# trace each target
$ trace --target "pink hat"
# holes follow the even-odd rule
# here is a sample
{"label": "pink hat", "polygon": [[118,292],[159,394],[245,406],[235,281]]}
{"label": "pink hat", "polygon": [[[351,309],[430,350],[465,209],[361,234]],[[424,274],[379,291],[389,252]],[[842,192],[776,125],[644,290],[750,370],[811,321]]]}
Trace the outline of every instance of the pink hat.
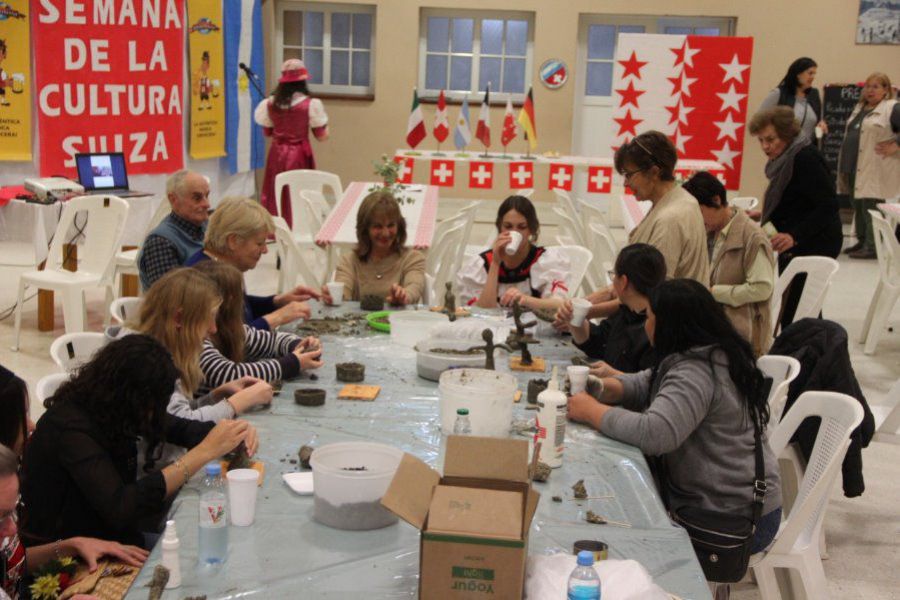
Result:
{"label": "pink hat", "polygon": [[308,80],[309,74],[302,60],[298,59],[287,59],[282,66],[282,74],[279,79],[279,83],[287,83]]}

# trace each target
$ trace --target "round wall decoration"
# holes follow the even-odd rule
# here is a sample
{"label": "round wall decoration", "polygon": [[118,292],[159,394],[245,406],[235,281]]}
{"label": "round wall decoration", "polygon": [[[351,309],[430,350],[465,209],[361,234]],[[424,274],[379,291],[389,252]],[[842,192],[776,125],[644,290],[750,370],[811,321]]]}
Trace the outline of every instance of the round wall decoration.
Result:
{"label": "round wall decoration", "polygon": [[556,59],[549,59],[542,64],[540,68],[540,77],[543,84],[550,89],[558,89],[564,85],[568,78],[568,67],[562,60]]}

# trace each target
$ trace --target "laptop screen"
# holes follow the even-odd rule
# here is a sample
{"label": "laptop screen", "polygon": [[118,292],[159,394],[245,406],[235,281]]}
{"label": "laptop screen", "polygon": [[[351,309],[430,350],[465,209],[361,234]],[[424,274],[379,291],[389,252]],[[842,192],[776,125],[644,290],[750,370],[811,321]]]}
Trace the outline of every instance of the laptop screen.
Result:
{"label": "laptop screen", "polygon": [[128,182],[125,161],[123,153],[92,153],[88,154],[76,154],[75,159],[79,182],[87,190],[122,189],[128,189]]}

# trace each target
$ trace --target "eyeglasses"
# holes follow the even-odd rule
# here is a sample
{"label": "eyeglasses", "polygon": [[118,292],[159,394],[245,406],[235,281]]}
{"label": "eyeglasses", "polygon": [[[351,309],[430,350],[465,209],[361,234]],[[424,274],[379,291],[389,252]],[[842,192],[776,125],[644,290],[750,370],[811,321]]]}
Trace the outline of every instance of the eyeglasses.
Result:
{"label": "eyeglasses", "polygon": [[614,269],[608,269],[607,272],[608,279],[611,281],[616,277],[616,273]]}
{"label": "eyeglasses", "polygon": [[629,181],[633,176],[646,170],[647,169],[636,169],[632,171],[622,171],[621,174],[623,177],[625,181]]}

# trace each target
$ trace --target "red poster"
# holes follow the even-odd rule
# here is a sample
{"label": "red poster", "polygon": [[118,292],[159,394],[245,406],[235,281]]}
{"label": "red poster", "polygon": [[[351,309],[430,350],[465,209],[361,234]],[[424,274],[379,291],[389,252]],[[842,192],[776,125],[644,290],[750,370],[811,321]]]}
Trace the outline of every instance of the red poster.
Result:
{"label": "red poster", "polygon": [[529,189],[534,187],[533,180],[533,162],[524,161],[522,162],[513,162],[509,163],[509,187],[512,189]]}
{"label": "red poster", "polygon": [[432,160],[431,165],[431,171],[430,184],[435,186],[450,187],[454,186],[455,172],[455,161],[451,160]]}
{"label": "red poster", "polygon": [[395,156],[393,160],[401,166],[398,173],[397,182],[403,184],[411,184],[413,179],[414,162],[415,162],[414,158],[410,157]]}
{"label": "red poster", "polygon": [[588,169],[588,174],[587,191],[590,193],[601,193],[603,194],[610,193],[612,180],[612,168],[603,166],[590,166]]}
{"label": "red poster", "polygon": [[493,162],[477,161],[470,162],[469,177],[469,188],[492,189],[493,183],[493,170],[494,166]]}
{"label": "red poster", "polygon": [[570,164],[552,164],[549,169],[548,178],[548,190],[558,189],[568,191],[572,190],[574,174],[574,166]]}
{"label": "red poster", "polygon": [[124,2],[76,2],[72,0],[31,0],[34,29],[34,54],[40,141],[40,171],[42,176],[62,174],[75,178],[74,157],[76,153],[120,151],[124,153],[130,174],[171,173],[183,167],[183,148],[184,0]]}

